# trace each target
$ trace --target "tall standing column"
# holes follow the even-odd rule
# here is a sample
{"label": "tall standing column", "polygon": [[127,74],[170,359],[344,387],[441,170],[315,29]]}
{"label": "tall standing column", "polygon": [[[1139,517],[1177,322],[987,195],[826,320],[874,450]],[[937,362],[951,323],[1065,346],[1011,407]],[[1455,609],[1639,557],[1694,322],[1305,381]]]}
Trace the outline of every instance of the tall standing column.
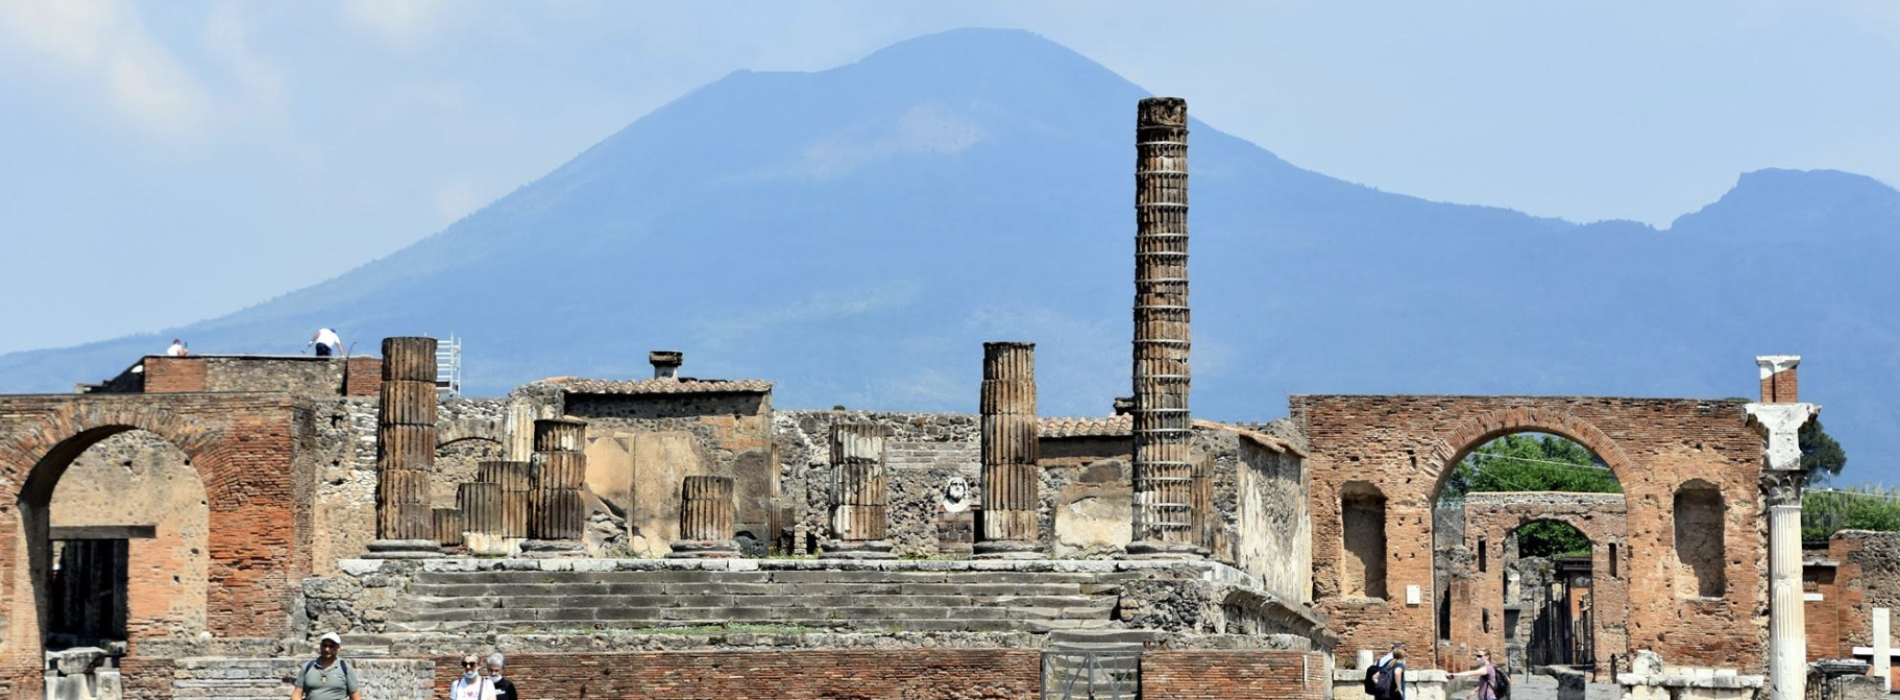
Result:
{"label": "tall standing column", "polygon": [[581,551],[580,542],[586,515],[580,492],[585,477],[584,437],[586,422],[569,419],[540,419],[535,422],[534,454],[531,463],[531,486],[528,496],[528,540],[522,547],[524,551],[551,553],[574,553]]}
{"label": "tall standing column", "polygon": [[888,491],[885,450],[887,428],[875,423],[846,423],[833,426],[831,436],[833,479],[832,531],[835,538],[825,546],[826,556],[850,558],[894,558],[888,538]]}
{"label": "tall standing column", "polygon": [[1772,700],[1804,700],[1807,670],[1800,534],[1801,494],[1807,476],[1800,463],[1798,432],[1820,410],[1817,405],[1797,402],[1796,368],[1801,360],[1798,356],[1762,356],[1757,358],[1761,378],[1762,400],[1744,407],[1753,424],[1765,434],[1765,465],[1760,479],[1769,517],[1770,628],[1769,668]]}
{"label": "tall standing column", "polygon": [[980,538],[973,546],[973,558],[1042,558],[1038,521],[1040,474],[1033,342],[990,342],[984,344],[983,378],[980,402],[981,421],[980,446],[982,465]]}
{"label": "tall standing column", "polygon": [[430,494],[436,445],[436,340],[428,337],[393,337],[383,339],[382,384],[379,391],[377,442],[377,540],[370,543],[368,556],[379,558],[402,558],[439,556],[440,544],[436,542]]}
{"label": "tall standing column", "polygon": [[1159,97],[1142,100],[1138,105],[1136,187],[1136,294],[1134,307],[1133,386],[1134,495],[1133,538],[1127,550],[1131,556],[1146,558],[1194,558],[1208,553],[1198,543],[1194,505],[1199,474],[1190,451],[1191,432],[1189,351],[1191,346],[1188,272],[1187,111],[1184,99]]}

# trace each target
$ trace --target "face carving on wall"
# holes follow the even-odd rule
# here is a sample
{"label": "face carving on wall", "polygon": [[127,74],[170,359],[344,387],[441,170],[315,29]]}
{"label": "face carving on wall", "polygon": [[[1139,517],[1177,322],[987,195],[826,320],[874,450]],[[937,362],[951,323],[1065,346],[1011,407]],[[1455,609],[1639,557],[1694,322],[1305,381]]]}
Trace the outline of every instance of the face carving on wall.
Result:
{"label": "face carving on wall", "polygon": [[946,512],[956,513],[968,509],[970,505],[969,499],[971,490],[967,480],[961,476],[953,476],[946,481],[940,489],[942,506]]}

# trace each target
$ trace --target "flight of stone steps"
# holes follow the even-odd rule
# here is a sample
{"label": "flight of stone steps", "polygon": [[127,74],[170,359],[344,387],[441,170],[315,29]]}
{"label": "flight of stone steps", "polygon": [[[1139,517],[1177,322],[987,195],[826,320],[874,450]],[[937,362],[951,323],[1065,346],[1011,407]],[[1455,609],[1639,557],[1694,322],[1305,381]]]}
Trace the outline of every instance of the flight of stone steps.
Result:
{"label": "flight of stone steps", "polygon": [[422,571],[411,582],[403,605],[390,612],[388,633],[589,633],[599,630],[628,630],[736,625],[844,631],[897,631],[1034,632],[1112,628],[1120,586],[1100,574],[1035,571],[794,570],[730,571],[687,570],[601,571]]}

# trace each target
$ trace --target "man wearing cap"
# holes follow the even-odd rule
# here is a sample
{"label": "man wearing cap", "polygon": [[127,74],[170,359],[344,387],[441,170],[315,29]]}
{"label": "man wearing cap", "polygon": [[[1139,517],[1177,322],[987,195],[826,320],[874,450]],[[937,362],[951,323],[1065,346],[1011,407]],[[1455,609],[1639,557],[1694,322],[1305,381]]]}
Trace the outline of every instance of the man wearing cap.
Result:
{"label": "man wearing cap", "polygon": [[352,667],[339,657],[341,641],[339,634],[332,632],[324,634],[319,640],[319,657],[305,664],[294,680],[291,700],[361,700],[359,691],[360,680]]}

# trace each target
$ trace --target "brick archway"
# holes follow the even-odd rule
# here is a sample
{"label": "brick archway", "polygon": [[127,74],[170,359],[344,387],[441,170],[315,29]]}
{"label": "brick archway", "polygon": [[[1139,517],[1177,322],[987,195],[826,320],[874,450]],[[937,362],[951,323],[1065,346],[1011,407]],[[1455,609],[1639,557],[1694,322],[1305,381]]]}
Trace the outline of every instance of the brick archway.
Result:
{"label": "brick archway", "polygon": [[[1749,426],[1740,400],[1495,396],[1299,395],[1290,399],[1291,419],[1307,437],[1315,606],[1327,613],[1341,638],[1340,650],[1381,649],[1393,641],[1405,641],[1414,651],[1431,649],[1435,640],[1433,506],[1453,463],[1492,437],[1517,432],[1545,432],[1574,440],[1597,454],[1616,474],[1628,506],[1623,575],[1630,579],[1629,649],[1654,649],[1674,664],[1760,671],[1766,647],[1766,544],[1759,498],[1744,498],[1758,492],[1763,461],[1760,435]],[[1694,477],[1708,480],[1730,498],[1720,535],[1726,546],[1725,577],[1730,583],[1722,599],[1681,598],[1667,586],[1646,584],[1672,580],[1675,564],[1672,496],[1681,484]],[[1342,594],[1341,488],[1351,481],[1368,481],[1386,495],[1387,598],[1357,599]]]}
{"label": "brick archway", "polygon": [[38,688],[50,547],[47,509],[55,486],[72,461],[91,446],[112,435],[134,430],[151,432],[186,454],[203,484],[208,508],[206,630],[218,638],[282,638],[289,632],[294,591],[310,570],[310,511],[315,482],[313,409],[308,402],[285,394],[136,394],[0,397],[0,572],[0,626],[0,666],[17,693]]}
{"label": "brick archway", "polygon": [[[1491,648],[1501,659],[1507,648],[1506,622],[1505,539],[1522,528],[1535,522],[1559,522],[1573,527],[1591,541],[1592,603],[1598,614],[1593,617],[1594,661],[1600,674],[1628,655],[1629,580],[1627,574],[1627,503],[1622,493],[1469,493],[1465,506],[1464,544],[1476,559],[1466,580],[1452,582],[1452,629],[1440,631],[1452,643],[1451,658],[1464,659],[1476,647]],[[1498,623],[1487,631],[1481,622],[1488,617]]]}

